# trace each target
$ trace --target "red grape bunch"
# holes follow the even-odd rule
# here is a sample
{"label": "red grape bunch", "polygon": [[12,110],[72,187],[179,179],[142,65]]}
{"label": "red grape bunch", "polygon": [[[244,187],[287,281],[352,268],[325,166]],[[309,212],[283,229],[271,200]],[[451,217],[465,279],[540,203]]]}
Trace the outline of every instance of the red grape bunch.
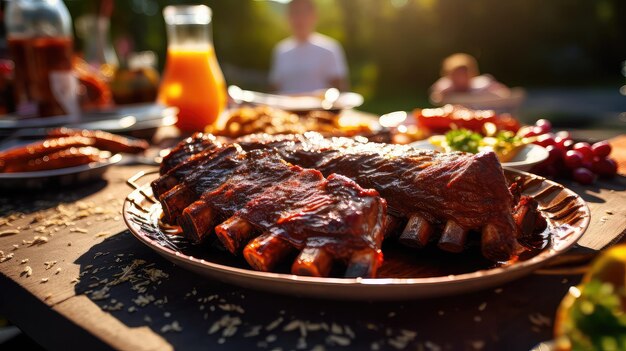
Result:
{"label": "red grape bunch", "polygon": [[533,167],[530,172],[551,178],[560,177],[569,177],[580,184],[587,185],[592,184],[597,176],[604,177],[613,177],[617,172],[617,164],[614,159],[610,158],[611,146],[607,141],[601,141],[591,145],[586,142],[574,142],[568,132],[564,131],[552,133],[551,123],[547,120],[541,119],[532,126],[528,126],[521,129],[518,134],[523,137],[536,137],[534,144],[545,147],[549,154],[548,159]]}

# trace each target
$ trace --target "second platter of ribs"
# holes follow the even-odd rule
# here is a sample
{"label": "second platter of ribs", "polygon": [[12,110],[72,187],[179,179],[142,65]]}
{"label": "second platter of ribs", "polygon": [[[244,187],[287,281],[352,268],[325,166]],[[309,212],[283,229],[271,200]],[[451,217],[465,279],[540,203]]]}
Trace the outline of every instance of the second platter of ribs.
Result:
{"label": "second platter of ribs", "polygon": [[[382,218],[379,214],[385,212],[385,201],[377,201],[381,209],[375,211],[378,215],[365,220],[363,209],[353,207],[341,213],[347,218],[338,218],[336,213],[326,209],[328,215],[350,227],[355,219],[374,228],[382,227],[381,237],[355,228],[351,237],[361,237],[360,241],[370,243],[369,250],[378,251],[383,237],[395,237],[402,245],[421,248],[434,241],[443,250],[456,253],[464,250],[469,235],[479,234],[483,257],[500,262],[515,259],[523,237],[544,230],[546,223],[537,213],[536,204],[531,198],[514,196],[509,189],[501,167],[494,153],[467,154],[463,153],[440,153],[398,145],[382,144],[347,138],[325,138],[315,132],[302,135],[251,135],[231,141],[216,138],[209,134],[198,134],[182,142],[165,158],[161,166],[161,177],[152,183],[153,192],[164,208],[164,221],[182,226],[184,235],[198,242],[214,231],[227,249],[236,254],[242,245],[244,257],[254,269],[271,270],[255,263],[251,250],[268,237],[279,220],[272,222],[271,211],[258,207],[259,213],[267,213],[256,218],[246,217],[239,208],[255,202],[254,197],[263,192],[272,195],[272,201],[285,202],[284,208],[274,210],[292,212],[287,200],[294,192],[271,191],[274,187],[288,183],[280,182],[281,172],[262,167],[257,159],[289,167],[287,163],[307,168],[304,172],[319,171],[331,181],[339,177],[352,191],[349,204],[364,194],[376,199],[378,194],[386,201],[389,213]],[[295,225],[277,237],[288,240],[290,246],[302,250],[296,262],[331,262],[334,258],[348,262],[347,276],[373,276],[382,258],[371,254],[363,255],[362,247],[335,233],[325,232],[325,240],[340,243],[341,250],[316,249],[313,255],[300,241],[311,234],[296,235],[292,230],[311,231]],[[329,268],[318,263],[316,269],[298,271],[295,263],[291,271],[297,274],[326,276]],[[293,189],[304,203],[311,202],[302,191],[308,185],[300,184]],[[284,259],[285,254],[266,253],[256,249],[257,257]],[[214,188],[231,195],[216,202]],[[257,160],[243,166],[237,163],[237,157]],[[262,169],[273,175],[258,181]],[[528,216],[540,218],[529,226]],[[239,237],[229,234],[230,227],[235,234],[247,233]],[[246,190],[235,187],[246,183]],[[377,193],[365,190],[359,187],[374,189]],[[219,225],[217,219],[226,221]],[[331,226],[323,229],[337,229]]]}

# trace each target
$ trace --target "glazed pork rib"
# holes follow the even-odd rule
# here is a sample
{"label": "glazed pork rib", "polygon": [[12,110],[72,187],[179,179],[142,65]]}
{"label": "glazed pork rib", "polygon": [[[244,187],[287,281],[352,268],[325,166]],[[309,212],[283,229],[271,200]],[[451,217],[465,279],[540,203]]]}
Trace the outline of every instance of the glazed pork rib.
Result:
{"label": "glazed pork rib", "polygon": [[190,157],[207,149],[212,149],[222,144],[220,142],[221,139],[211,134],[197,133],[190,137],[184,140],[174,147],[167,156],[163,158],[160,167],[160,173],[164,174],[184,161],[188,160]]}
{"label": "glazed pork rib", "polygon": [[327,276],[335,260],[347,263],[346,276],[373,277],[382,261],[381,245],[387,204],[374,190],[365,190],[346,177],[335,175],[324,178],[319,171],[291,165],[282,160],[277,154],[259,150],[245,152],[234,146],[222,146],[205,153],[203,162],[195,164],[195,172],[186,174],[180,183],[159,197],[167,220],[181,224],[184,235],[195,241],[201,241],[214,232],[227,249],[234,254],[243,253],[244,258],[256,270],[269,271],[296,249],[301,251],[292,265],[292,273],[302,275]]}
{"label": "glazed pork rib", "polygon": [[163,221],[172,224],[177,224],[179,218],[185,209],[195,201],[206,191],[210,191],[226,181],[235,170],[239,167],[244,159],[245,154],[237,145],[230,145],[211,150],[207,150],[193,159],[181,164],[151,183],[155,197],[161,202],[163,210]]}
{"label": "glazed pork rib", "polygon": [[[443,250],[458,252],[463,250],[469,231],[480,231],[482,235],[481,243],[483,255],[492,260],[501,261],[510,259],[515,252],[518,229],[512,215],[514,204],[500,165],[493,153],[484,153],[473,155],[458,153],[442,153],[416,149],[406,146],[371,143],[365,141],[346,138],[324,138],[315,132],[302,135],[287,135],[281,136],[253,135],[234,140],[244,150],[262,149],[275,151],[288,162],[308,168],[318,169],[324,174],[338,173],[353,179],[361,186],[375,189],[387,200],[391,216],[387,221],[389,229],[407,222],[398,240],[406,246],[423,247],[434,238],[435,227],[443,229],[437,243]],[[207,157],[212,152],[202,151],[163,176],[157,182],[173,184],[183,179],[176,174],[194,168],[193,164]]]}

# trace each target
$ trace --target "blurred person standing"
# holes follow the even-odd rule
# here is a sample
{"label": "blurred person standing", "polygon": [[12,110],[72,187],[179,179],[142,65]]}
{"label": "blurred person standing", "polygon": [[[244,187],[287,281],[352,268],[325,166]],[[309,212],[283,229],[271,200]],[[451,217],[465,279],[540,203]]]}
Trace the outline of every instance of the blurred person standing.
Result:
{"label": "blurred person standing", "polygon": [[445,58],[442,64],[441,78],[434,83],[430,89],[430,97],[432,102],[439,104],[444,104],[463,96],[488,99],[504,99],[509,98],[511,94],[511,90],[503,84],[495,80],[493,76],[486,74],[480,75],[477,61],[473,56],[462,53],[457,53]]}
{"label": "blurred person standing", "polygon": [[288,5],[288,19],[292,32],[292,36],[283,40],[276,45],[273,51],[272,64],[269,77],[272,90],[280,93],[293,94],[310,92],[322,89],[335,88],[345,91],[348,87],[348,71],[344,51],[340,44],[335,40],[325,35],[315,32],[317,21],[317,10],[313,0],[292,0]]}

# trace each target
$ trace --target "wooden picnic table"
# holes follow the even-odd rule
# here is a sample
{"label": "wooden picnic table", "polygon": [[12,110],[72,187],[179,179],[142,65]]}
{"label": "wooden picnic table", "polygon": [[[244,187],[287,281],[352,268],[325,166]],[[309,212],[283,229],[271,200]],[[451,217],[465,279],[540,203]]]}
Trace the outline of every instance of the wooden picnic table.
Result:
{"label": "wooden picnic table", "polygon": [[[353,349],[358,350],[528,350],[539,342],[551,339],[555,312],[567,289],[581,280],[580,271],[547,269],[497,288],[467,294],[423,300],[357,302],[307,299],[252,291],[210,280],[177,267],[160,257],[133,237],[126,228],[120,214],[124,198],[132,190],[124,183],[128,178],[149,166],[127,165],[111,167],[102,181],[82,186],[31,193],[20,191],[0,195],[0,232],[17,233],[0,235],[0,247],[3,257],[13,256],[0,264],[0,312],[37,342],[49,349],[191,350],[196,349],[227,350],[311,350]],[[611,180],[601,180],[590,186],[581,186],[568,182],[563,182],[587,201],[592,213],[591,224],[570,257],[586,260],[602,249],[621,240],[626,229],[626,177],[619,176]],[[626,135],[613,139],[614,155],[620,161],[620,173],[626,174]]]}

